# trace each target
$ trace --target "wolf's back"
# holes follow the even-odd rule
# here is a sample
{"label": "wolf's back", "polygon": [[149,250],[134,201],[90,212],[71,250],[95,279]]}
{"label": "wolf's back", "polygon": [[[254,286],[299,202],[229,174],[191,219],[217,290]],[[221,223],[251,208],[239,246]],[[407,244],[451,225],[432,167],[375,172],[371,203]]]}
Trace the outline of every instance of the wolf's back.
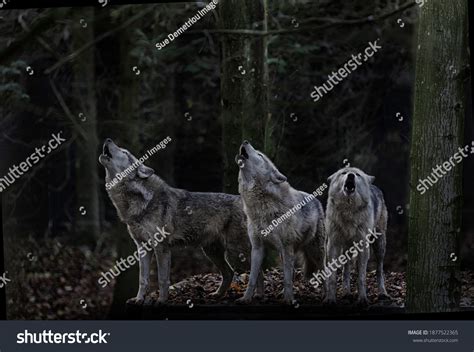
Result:
{"label": "wolf's back", "polygon": [[210,211],[214,211],[216,215],[224,219],[221,237],[227,252],[227,258],[232,267],[237,271],[241,272],[249,269],[250,265],[250,253],[251,247],[247,232],[247,223],[246,216],[243,210],[243,205],[240,195],[235,195],[223,193],[195,193],[194,195],[200,198],[206,205]]}

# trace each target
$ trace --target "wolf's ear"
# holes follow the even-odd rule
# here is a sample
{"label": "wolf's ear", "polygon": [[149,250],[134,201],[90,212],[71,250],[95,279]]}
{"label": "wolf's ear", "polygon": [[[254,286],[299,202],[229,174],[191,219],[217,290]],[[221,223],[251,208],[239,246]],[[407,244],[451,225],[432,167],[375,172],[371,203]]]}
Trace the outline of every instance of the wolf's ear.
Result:
{"label": "wolf's ear", "polygon": [[368,179],[369,184],[372,184],[375,180],[375,176],[367,175],[366,174],[367,181]]}
{"label": "wolf's ear", "polygon": [[330,183],[331,183],[335,176],[336,176],[337,172],[328,177],[327,181]]}
{"label": "wolf's ear", "polygon": [[138,167],[137,173],[139,177],[145,179],[149,177],[154,174],[154,170],[153,169],[142,164]]}
{"label": "wolf's ear", "polygon": [[277,170],[274,170],[271,174],[270,178],[273,183],[278,184],[282,183],[287,181],[287,177],[285,176]]}

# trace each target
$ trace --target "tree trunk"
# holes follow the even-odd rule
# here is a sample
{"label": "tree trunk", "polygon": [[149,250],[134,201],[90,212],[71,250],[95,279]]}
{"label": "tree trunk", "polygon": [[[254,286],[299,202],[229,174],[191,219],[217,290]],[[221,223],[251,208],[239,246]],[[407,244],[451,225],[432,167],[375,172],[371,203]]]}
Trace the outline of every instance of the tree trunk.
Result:
{"label": "tree trunk", "polygon": [[456,165],[423,194],[417,190],[420,181],[432,175],[433,169],[438,165],[450,160],[463,144],[463,130],[466,102],[464,73],[468,65],[467,46],[467,2],[462,0],[450,1],[427,1],[420,10],[417,44],[416,74],[411,154],[411,183],[407,283],[407,309],[411,312],[444,312],[456,310],[459,305],[460,295],[459,262],[452,259],[459,254],[458,240],[461,223],[462,197],[462,163]]}
{"label": "tree trunk", "polygon": [[[99,196],[98,191],[99,187],[98,176],[98,147],[96,102],[95,75],[95,50],[92,48],[82,53],[79,59],[73,61],[74,83],[73,89],[75,100],[75,112],[86,135],[86,139],[79,137],[77,141],[76,174],[77,216],[76,228],[78,232],[80,241],[92,244],[96,243],[100,232]],[[80,23],[80,19],[87,19],[88,27],[77,26],[73,38],[74,51],[95,39],[93,26],[94,8],[90,7],[75,12],[75,23]],[[84,115],[79,118],[80,112]]]}
{"label": "tree trunk", "polygon": [[[226,35],[222,42],[222,60],[221,93],[224,163],[224,191],[230,193],[237,193],[237,180],[238,168],[234,160],[242,140],[246,139],[272,157],[274,156],[274,150],[272,142],[272,120],[269,114],[268,88],[267,41],[266,37],[239,35]],[[267,30],[267,0],[223,0],[219,4],[221,29],[252,29]]]}
{"label": "tree trunk", "polygon": [[[140,76],[133,71],[133,67],[137,66],[136,61],[130,54],[134,47],[133,34],[128,28],[121,31],[118,36],[119,40],[119,53],[120,59],[117,69],[120,76],[119,81],[119,103],[117,115],[119,120],[117,124],[113,126],[113,138],[118,137],[118,143],[128,149],[139,158],[142,149],[139,145],[139,123],[138,118],[139,96],[139,82]],[[125,313],[126,300],[135,296],[138,290],[139,267],[137,263],[129,269],[121,273],[117,278],[114,290],[112,306],[108,318],[115,319],[123,318]],[[126,257],[133,254],[136,248],[126,228],[126,225],[120,222],[114,227],[113,232],[116,236],[116,240],[118,259]],[[129,13],[123,13],[123,16],[133,16],[133,9],[129,9]]]}
{"label": "tree trunk", "polygon": [[[6,289],[5,287],[1,289],[0,290],[0,320],[6,320]],[[0,275],[2,275],[5,271],[4,256],[4,252],[3,229],[3,223],[0,229]],[[3,208],[2,204],[3,202],[1,193],[0,195],[0,214],[1,215],[3,220]]]}

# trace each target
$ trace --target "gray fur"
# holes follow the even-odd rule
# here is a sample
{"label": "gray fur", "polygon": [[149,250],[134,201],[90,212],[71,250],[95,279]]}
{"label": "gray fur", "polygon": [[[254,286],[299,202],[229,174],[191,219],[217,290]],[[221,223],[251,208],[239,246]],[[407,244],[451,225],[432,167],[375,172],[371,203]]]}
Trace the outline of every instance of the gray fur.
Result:
{"label": "gray fur", "polygon": [[[385,254],[387,221],[387,210],[381,190],[373,185],[374,177],[366,174],[358,168],[348,167],[339,170],[327,179],[330,183],[325,225],[328,239],[327,250],[327,256],[328,262],[342,254],[356,242],[365,239],[370,230],[381,233],[375,242],[369,246],[363,246],[363,251],[357,255],[358,283],[358,304],[367,305],[366,282],[367,263],[370,255],[370,247],[374,250],[377,263],[377,278],[380,298],[388,298],[384,282],[383,262]],[[328,278],[328,294],[325,302],[336,303],[336,272]],[[344,266],[343,283],[343,290],[345,295],[350,295],[350,281],[351,261]]]}
{"label": "gray fur", "polygon": [[253,148],[248,142],[244,142],[240,148],[240,154],[236,158],[236,162],[241,166],[239,174],[239,192],[242,198],[247,219],[248,233],[252,247],[251,262],[251,270],[248,288],[243,297],[238,301],[246,303],[250,302],[253,296],[257,281],[257,275],[260,271],[264,255],[264,242],[271,243],[279,252],[282,260],[284,277],[284,286],[283,293],[285,302],[290,304],[293,300],[293,284],[294,266],[297,252],[302,252],[305,259],[307,275],[323,267],[325,250],[324,217],[324,212],[320,202],[314,197],[304,206],[286,219],[269,234],[265,236],[261,233],[275,219],[281,216],[310,195],[292,188],[284,175],[280,173],[268,157]]}
{"label": "gray fur", "polygon": [[[172,187],[155,174],[153,169],[142,164],[113,187],[107,190],[120,218],[127,226],[129,233],[139,249],[142,243],[150,240],[157,227],[164,229],[171,234],[153,248],[158,263],[159,302],[167,302],[170,282],[171,246],[190,246],[201,247],[207,256],[221,272],[223,278],[220,286],[214,295],[221,296],[225,294],[232,281],[234,272],[226,257],[226,249],[236,244],[243,248],[245,257],[250,250],[246,232],[246,223],[240,196],[221,193],[210,193],[190,192]],[[103,152],[98,161],[105,167],[106,173],[105,181],[110,184],[116,175],[134,164],[138,160],[128,150],[120,148],[112,140],[108,139],[104,142]],[[149,265],[153,253],[147,253],[140,261],[140,278],[137,296],[128,301],[142,302],[147,291],[149,283]]]}

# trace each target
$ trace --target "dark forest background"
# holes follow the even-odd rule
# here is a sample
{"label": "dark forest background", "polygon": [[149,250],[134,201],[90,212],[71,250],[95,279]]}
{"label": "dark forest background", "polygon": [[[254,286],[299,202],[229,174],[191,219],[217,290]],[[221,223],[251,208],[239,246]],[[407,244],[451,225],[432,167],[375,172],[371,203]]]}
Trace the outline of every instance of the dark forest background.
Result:
{"label": "dark forest background", "polygon": [[[98,291],[98,273],[109,268],[117,257],[135,250],[105,191],[103,168],[98,162],[103,140],[109,137],[139,157],[169,135],[173,140],[170,145],[146,161],[168,184],[193,191],[236,192],[238,166],[229,160],[239,151],[237,142],[246,138],[269,155],[295,188],[312,193],[334,172],[349,163],[376,177],[376,184],[384,191],[389,213],[386,271],[404,272],[407,264],[407,239],[410,133],[414,83],[415,29],[418,7],[407,1],[381,0],[330,1],[270,0],[262,18],[247,15],[260,10],[245,7],[234,9],[221,5],[160,52],[154,45],[178,28],[206,4],[200,2],[73,8],[10,10],[0,12],[0,147],[1,153],[0,176],[5,175],[11,165],[19,163],[60,130],[68,140],[56,151],[44,159],[2,193],[5,265],[13,280],[7,291],[9,318],[45,318],[104,317],[113,301],[135,295],[138,273],[132,270],[120,277],[129,287],[120,293],[112,287]],[[472,180],[474,161],[470,157],[464,161],[464,197],[461,254],[461,268],[473,268],[474,192]],[[316,103],[309,97],[314,85],[322,85],[330,74],[379,37],[383,49]],[[178,281],[190,275],[212,271],[211,265],[196,250],[177,250],[173,259],[173,282]],[[264,25],[276,33],[263,37],[219,32],[233,24],[237,28],[262,29]],[[465,143],[474,139],[472,118],[467,118],[465,124]],[[249,51],[232,56],[233,49],[245,40]],[[268,115],[262,119],[261,100],[268,104]],[[89,302],[89,312],[84,313],[82,299]],[[258,52],[261,41],[268,51]]]}

